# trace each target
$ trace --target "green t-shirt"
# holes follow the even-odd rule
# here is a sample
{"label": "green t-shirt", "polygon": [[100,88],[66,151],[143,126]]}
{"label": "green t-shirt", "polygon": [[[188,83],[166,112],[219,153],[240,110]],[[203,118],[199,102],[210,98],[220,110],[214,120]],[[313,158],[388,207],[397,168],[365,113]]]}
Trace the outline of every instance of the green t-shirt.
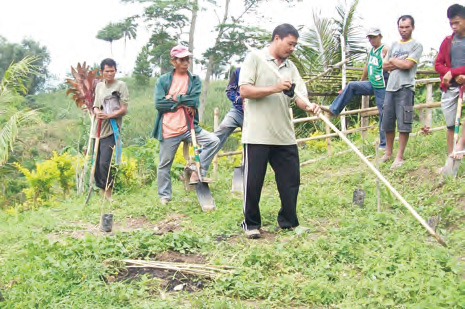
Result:
{"label": "green t-shirt", "polygon": [[[95,92],[95,96],[94,103],[93,107],[97,107],[100,108],[103,104],[105,98],[109,96],[115,91],[119,92],[120,96],[120,104],[124,104],[127,108],[129,101],[129,94],[128,89],[125,82],[117,80],[115,80],[112,84],[108,85],[103,81],[97,84]],[[102,120],[102,124],[100,134],[100,138],[104,138],[109,136],[113,134],[113,130],[110,123],[110,120]],[[122,121],[122,117],[118,117],[116,120],[119,129],[121,129]],[[96,136],[96,130],[93,135]]]}
{"label": "green t-shirt", "polygon": [[[292,99],[281,92],[277,93],[258,99],[246,99],[244,105],[244,118],[242,132],[242,143],[251,144],[278,145],[291,145],[296,144],[295,134],[289,109]],[[302,94],[307,96],[307,91],[304,83],[301,78],[297,69],[293,63],[287,59],[278,67],[277,61],[270,55],[268,47],[258,51],[252,52],[247,55],[242,65],[239,80],[239,86],[248,84],[260,87],[272,86],[278,83],[279,79],[264,61],[259,58],[260,56],[276,67],[280,74],[285,78],[289,78],[292,82],[296,84],[296,90]]]}
{"label": "green t-shirt", "polygon": [[382,51],[384,46],[383,44],[376,49],[371,47],[368,58],[367,67],[368,79],[374,88],[384,88],[386,87],[383,75],[382,62],[383,60],[382,55]]}

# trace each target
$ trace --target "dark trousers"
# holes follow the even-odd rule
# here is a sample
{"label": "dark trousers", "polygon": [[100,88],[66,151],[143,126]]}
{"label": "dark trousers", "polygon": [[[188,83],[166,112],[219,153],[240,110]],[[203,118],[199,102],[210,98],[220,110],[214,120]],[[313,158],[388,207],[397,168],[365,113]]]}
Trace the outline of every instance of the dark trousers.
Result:
{"label": "dark trousers", "polygon": [[260,198],[266,172],[268,161],[275,172],[275,178],[281,202],[281,207],[278,213],[277,221],[281,228],[291,228],[299,225],[296,213],[296,207],[300,181],[300,169],[297,145],[274,145],[244,144],[244,199],[243,203],[244,219],[241,225],[244,230],[257,229],[261,227],[261,219],[259,205]]}
{"label": "dark trousers", "polygon": [[[115,145],[114,135],[110,135],[110,136],[100,139],[99,146],[97,153],[96,161],[95,180],[96,186],[104,190],[106,187],[111,188],[113,185],[113,179],[111,173],[109,173],[113,152],[113,149]],[[107,180],[108,175],[109,176],[108,183]]]}

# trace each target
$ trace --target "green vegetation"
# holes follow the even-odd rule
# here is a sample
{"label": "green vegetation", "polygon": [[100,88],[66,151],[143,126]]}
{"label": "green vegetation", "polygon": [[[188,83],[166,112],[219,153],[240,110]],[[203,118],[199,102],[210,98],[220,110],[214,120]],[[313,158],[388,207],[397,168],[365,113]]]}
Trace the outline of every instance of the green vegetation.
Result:
{"label": "green vegetation", "polygon": [[[376,180],[355,154],[350,153],[321,160],[316,163],[302,167],[298,212],[301,225],[311,228],[308,232],[276,230],[276,218],[279,203],[273,172],[268,172],[261,202],[264,238],[250,241],[244,237],[239,224],[242,219],[242,198],[230,194],[230,184],[234,165],[229,158],[220,160],[218,179],[211,187],[218,209],[210,214],[201,212],[194,192],[184,190],[182,182],[176,178],[174,182],[174,200],[167,205],[161,205],[156,194],[155,169],[158,143],[150,138],[142,147],[135,143],[125,149],[128,164],[118,170],[119,183],[110,212],[114,214],[114,233],[104,234],[97,230],[102,207],[109,208],[96,193],[87,206],[83,207],[83,196],[55,197],[35,209],[25,211],[19,205],[5,208],[0,214],[0,290],[5,300],[0,303],[5,308],[45,307],[49,308],[124,307],[147,308],[162,307],[173,308],[189,306],[206,308],[333,307],[407,307],[426,308],[437,307],[460,308],[465,303],[464,260],[465,245],[464,170],[460,169],[458,180],[448,179],[443,185],[439,185],[440,177],[433,171],[444,162],[445,138],[440,131],[431,135],[412,137],[406,152],[408,162],[397,171],[389,171],[389,163],[380,166],[381,171],[423,218],[441,216],[437,231],[447,240],[448,249],[439,245],[382,185],[380,194],[382,212],[376,212]],[[121,261],[126,258],[200,263],[231,266],[235,270],[212,281],[202,278],[145,269],[127,269]],[[154,114],[150,89],[139,89],[128,80],[132,91],[131,112],[124,125],[127,144],[138,140],[129,138],[132,129],[150,127]],[[324,142],[315,141],[304,144],[300,150],[302,161],[324,156]],[[357,187],[367,191],[363,209],[352,204],[352,193]],[[229,107],[219,85],[210,102],[221,103],[221,117]],[[374,155],[373,141],[378,132],[372,131],[364,147],[365,155]],[[349,148],[340,142],[333,141],[334,152]],[[361,145],[360,138],[353,134],[351,138],[356,144]],[[182,292],[173,290],[177,284],[184,284]],[[51,122],[59,132],[60,120]],[[74,106],[70,113],[79,112]]]}

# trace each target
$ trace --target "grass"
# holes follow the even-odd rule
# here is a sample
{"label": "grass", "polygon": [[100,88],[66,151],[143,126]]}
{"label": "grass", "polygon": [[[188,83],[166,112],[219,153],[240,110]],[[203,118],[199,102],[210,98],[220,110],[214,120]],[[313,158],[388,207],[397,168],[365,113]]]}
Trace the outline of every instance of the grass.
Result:
{"label": "grass", "polygon": [[[298,210],[300,224],[311,229],[308,233],[275,229],[279,201],[273,174],[270,170],[266,177],[261,203],[264,238],[250,241],[244,237],[239,224],[242,219],[242,200],[229,192],[233,168],[228,164],[220,165],[217,182],[211,185],[218,209],[210,214],[201,212],[194,192],[185,192],[180,181],[174,180],[174,200],[166,206],[159,203],[154,184],[115,196],[116,202],[112,210],[116,224],[123,226],[133,219],[143,218],[148,225],[104,235],[89,230],[99,224],[101,201],[95,194],[89,205],[83,208],[83,196],[76,196],[29,212],[4,211],[0,212],[0,291],[5,299],[0,305],[6,308],[88,308],[129,307],[134,308],[177,307],[225,308],[342,307],[463,308],[465,303],[464,261],[465,237],[465,176],[462,168],[456,180],[448,179],[440,186],[440,177],[433,172],[444,160],[445,139],[442,132],[426,136],[413,137],[409,142],[406,153],[407,163],[396,171],[389,171],[389,163],[380,166],[380,171],[424,219],[438,214],[442,217],[437,231],[447,240],[448,248],[441,247],[386,188],[381,187],[381,213],[376,211],[376,178],[354,153],[324,159],[302,168]],[[125,274],[123,259],[156,259],[169,252],[184,256],[200,256],[206,264],[233,266],[233,274],[220,275],[215,281],[203,281],[203,287],[192,292],[176,292],[166,286],[161,279],[146,273],[128,280],[108,280]],[[319,144],[313,142],[300,149],[301,158],[314,158],[322,155]],[[352,193],[355,188],[363,188],[366,192],[364,207],[352,205]],[[364,153],[374,155],[374,149],[368,142]],[[343,144],[335,141],[334,148],[346,149]],[[369,139],[376,139],[376,132],[371,132]]]}

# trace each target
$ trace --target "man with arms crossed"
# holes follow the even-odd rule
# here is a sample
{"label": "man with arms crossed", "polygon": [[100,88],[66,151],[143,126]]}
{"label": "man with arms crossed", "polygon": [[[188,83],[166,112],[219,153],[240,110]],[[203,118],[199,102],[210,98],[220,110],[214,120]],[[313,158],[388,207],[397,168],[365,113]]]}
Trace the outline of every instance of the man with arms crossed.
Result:
{"label": "man with arms crossed", "polygon": [[[448,154],[451,155],[453,150],[454,136],[454,128],[459,91],[459,87],[463,85],[465,80],[465,8],[457,3],[448,8],[447,16],[454,34],[446,37],[441,44],[438,55],[435,62],[435,70],[440,74],[442,95],[441,100],[442,109],[446,122],[447,130],[446,137]],[[462,129],[462,135],[457,145],[457,150],[462,150],[465,145],[465,139],[464,132]],[[463,155],[456,156],[461,159]]]}
{"label": "man with arms crossed", "polygon": [[[297,31],[292,25],[282,24],[274,29],[271,39],[271,44],[262,50],[248,54],[242,66],[239,80],[240,94],[246,101],[244,109],[244,119],[242,137],[244,148],[244,199],[243,203],[244,219],[241,225],[247,237],[252,238],[260,237],[261,220],[259,206],[260,197],[268,162],[275,172],[275,177],[281,201],[281,206],[277,220],[280,228],[292,228],[299,225],[296,212],[297,197],[300,183],[299,159],[294,130],[289,111],[289,105],[293,99],[300,108],[308,112],[319,113],[320,107],[316,104],[306,105],[304,101],[293,96],[293,86],[302,94],[306,95],[306,88],[295,66],[288,58],[293,52],[298,41],[299,35]],[[264,61],[275,67],[284,78],[280,80]]]}
{"label": "man with arms crossed", "polygon": [[[160,141],[159,162],[157,176],[158,196],[159,194],[161,204],[167,204],[172,198],[172,187],[170,171],[177,150],[179,145],[182,141],[191,141],[191,129],[189,120],[193,118],[193,124],[195,131],[197,143],[203,147],[201,154],[200,152],[201,171],[196,171],[192,173],[190,183],[195,185],[199,180],[198,173],[205,177],[219,143],[219,139],[213,134],[201,128],[198,124],[199,119],[198,114],[199,98],[201,91],[201,81],[199,77],[188,71],[191,54],[185,46],[179,45],[172,48],[170,52],[171,64],[174,66],[172,71],[163,75],[158,78],[155,88],[155,106],[158,112],[156,117],[155,126],[152,135]],[[203,181],[210,181],[204,177]]]}
{"label": "man with arms crossed", "polygon": [[391,158],[395,136],[395,132],[396,120],[399,133],[399,149],[395,159],[391,166],[391,170],[399,167],[405,162],[403,155],[408,141],[409,135],[412,129],[415,77],[417,69],[417,65],[422,54],[423,47],[420,43],[412,38],[412,33],[414,29],[414,20],[412,16],[408,15],[403,15],[397,20],[398,30],[401,36],[401,40],[394,42],[389,50],[383,63],[383,69],[388,71],[390,74],[386,89],[386,93],[383,108],[383,123],[382,127],[386,134],[386,154],[381,158],[381,162],[385,162]]}

